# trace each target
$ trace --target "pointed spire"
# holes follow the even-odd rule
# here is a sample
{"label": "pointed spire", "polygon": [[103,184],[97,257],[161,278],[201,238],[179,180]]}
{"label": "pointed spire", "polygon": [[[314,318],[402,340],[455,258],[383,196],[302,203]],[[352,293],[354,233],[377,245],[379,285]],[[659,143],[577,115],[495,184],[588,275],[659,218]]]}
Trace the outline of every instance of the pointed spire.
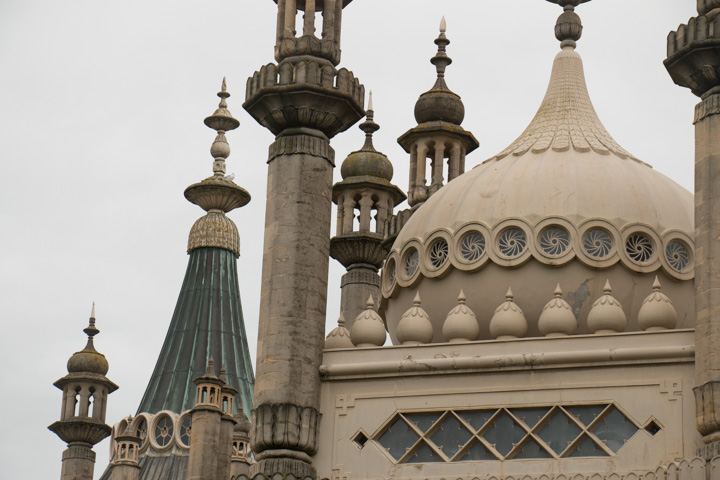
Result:
{"label": "pointed spire", "polygon": [[555,298],[561,298],[563,293],[559,283],[558,283],[555,290],[554,289],[554,294]]}
{"label": "pointed spire", "polygon": [[224,383],[227,384],[228,382],[228,380],[226,368],[224,364],[221,367],[219,375],[219,379]]}
{"label": "pointed spire", "polygon": [[609,279],[606,279],[606,282],[603,288],[604,293],[609,295],[610,294],[612,293],[612,288],[610,284]]}
{"label": "pointed spire", "polygon": [[459,304],[464,305],[466,304],[466,296],[463,289],[461,289],[459,295],[457,299]]}
{"label": "pointed spire", "polygon": [[431,62],[436,68],[438,78],[433,88],[433,89],[444,90],[449,90],[444,80],[445,71],[447,67],[452,63],[452,59],[447,55],[446,50],[447,45],[449,45],[450,41],[445,35],[446,29],[446,23],[445,18],[443,15],[440,25],[440,35],[435,39],[434,43],[438,46],[438,50],[435,56],[431,58]]}
{"label": "pointed spire", "polygon": [[366,309],[369,310],[374,310],[374,306],[375,304],[371,294],[366,302]]}
{"label": "pointed spire", "polygon": [[211,354],[207,363],[207,367],[204,376],[209,377],[216,377],[216,375],[214,363],[214,359],[212,355]]}
{"label": "pointed spire", "polygon": [[339,327],[344,327],[345,323],[344,313],[342,312],[341,311],[337,322]]}
{"label": "pointed spire", "polygon": [[373,143],[372,134],[381,128],[375,121],[374,123],[374,114],[372,96],[372,91],[370,91],[369,96],[367,113],[367,117],[365,121],[358,126],[366,134],[365,142],[360,151],[365,151],[376,152]]}
{"label": "pointed spire", "polygon": [[420,295],[419,290],[413,300],[413,305],[416,306],[420,306],[422,301]]}
{"label": "pointed spire", "polygon": [[510,285],[505,296],[506,300],[511,301],[513,300],[514,296]]}
{"label": "pointed spire", "polygon": [[660,291],[661,287],[661,285],[659,281],[658,277],[656,274],[652,287],[654,292],[655,291]]}
{"label": "pointed spire", "polygon": [[225,172],[225,162],[231,151],[229,145],[225,136],[225,132],[236,129],[239,125],[239,121],[235,119],[227,108],[227,98],[231,95],[227,90],[225,77],[223,79],[221,91],[216,94],[220,99],[219,106],[211,116],[205,118],[204,123],[209,127],[217,131],[217,135],[211,147],[210,152],[214,159],[213,167],[213,171],[216,176],[224,176]]}
{"label": "pointed spire", "polygon": [[89,325],[83,331],[88,335],[88,341],[85,350],[95,350],[93,342],[94,337],[99,333],[99,329],[95,325],[96,318],[95,317],[95,301],[92,304],[91,312],[89,320]]}

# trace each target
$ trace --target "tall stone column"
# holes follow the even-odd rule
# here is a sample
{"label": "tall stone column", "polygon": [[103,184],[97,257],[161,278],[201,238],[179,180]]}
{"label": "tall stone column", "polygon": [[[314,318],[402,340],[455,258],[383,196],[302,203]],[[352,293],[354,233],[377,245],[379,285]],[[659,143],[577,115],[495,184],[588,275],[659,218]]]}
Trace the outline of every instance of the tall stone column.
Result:
{"label": "tall stone column", "polygon": [[[319,371],[323,351],[330,241],[332,182],[334,154],[329,142],[333,136],[347,129],[363,116],[364,89],[349,70],[335,68],[340,58],[340,24],[343,2],[326,1],[315,5],[323,18],[322,30],[306,23],[303,37],[297,38],[291,28],[300,8],[306,8],[309,3],[278,0],[278,8],[284,8],[284,35],[275,48],[277,64],[268,64],[248,79],[245,109],[259,122],[277,136],[269,151],[266,215],[256,381],[253,417],[252,445],[257,463],[251,467],[251,476],[292,475],[297,478],[316,478],[316,473],[311,464],[311,456],[316,452],[320,386]],[[315,32],[322,32],[322,38],[315,37]]]}
{"label": "tall stone column", "polygon": [[699,453],[709,459],[720,452],[720,244],[717,240],[720,234],[720,0],[698,0],[698,15],[668,35],[668,57],[664,62],[675,84],[688,88],[702,100],[695,108],[695,259],[696,357],[696,375],[697,385],[694,389],[696,404],[697,427],[707,445]]}

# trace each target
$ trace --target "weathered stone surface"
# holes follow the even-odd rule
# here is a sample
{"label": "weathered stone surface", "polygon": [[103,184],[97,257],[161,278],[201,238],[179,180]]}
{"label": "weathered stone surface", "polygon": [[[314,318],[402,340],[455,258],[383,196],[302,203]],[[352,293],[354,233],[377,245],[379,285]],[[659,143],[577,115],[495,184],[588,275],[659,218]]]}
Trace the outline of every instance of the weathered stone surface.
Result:
{"label": "weathered stone surface", "polygon": [[342,294],[341,297],[341,310],[345,317],[345,324],[347,329],[350,330],[358,315],[362,312],[367,301],[368,297],[372,297],[375,305],[379,307],[381,298],[380,287],[380,277],[376,269],[363,267],[357,267],[351,269],[342,276],[341,283]]}
{"label": "weathered stone surface", "polygon": [[218,456],[222,414],[219,409],[210,407],[196,407],[192,412],[192,431],[187,480],[214,480],[218,467]]}

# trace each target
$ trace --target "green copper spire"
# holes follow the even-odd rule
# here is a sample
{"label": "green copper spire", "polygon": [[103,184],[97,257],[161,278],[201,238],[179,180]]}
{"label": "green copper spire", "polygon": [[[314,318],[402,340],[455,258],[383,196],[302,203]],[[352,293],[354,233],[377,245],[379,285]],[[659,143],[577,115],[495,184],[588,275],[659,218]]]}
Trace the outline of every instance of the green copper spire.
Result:
{"label": "green copper spire", "polygon": [[235,224],[224,214],[250,201],[250,195],[226,174],[225,160],[231,152],[224,133],[238,127],[239,123],[227,109],[228,94],[224,78],[222,88],[218,95],[221,100],[218,109],[205,120],[205,124],[218,132],[210,152],[213,158],[213,175],[187,188],[184,194],[188,200],[202,207],[208,213],[193,224],[188,241],[189,262],[170,326],[154,371],[137,412],[156,413],[164,409],[179,413],[194,408],[195,386],[192,380],[204,373],[209,357],[214,357],[217,364],[225,365],[228,385],[238,390],[238,403],[246,411],[252,411],[254,377],[248,349],[239,290],[236,258],[239,254],[239,235]]}

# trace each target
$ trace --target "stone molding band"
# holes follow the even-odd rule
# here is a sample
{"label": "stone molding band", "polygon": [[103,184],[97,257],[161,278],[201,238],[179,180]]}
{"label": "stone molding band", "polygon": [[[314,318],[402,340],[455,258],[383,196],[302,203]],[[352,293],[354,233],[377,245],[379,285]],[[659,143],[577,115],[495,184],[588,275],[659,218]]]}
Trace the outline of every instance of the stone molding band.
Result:
{"label": "stone molding band", "polygon": [[92,450],[92,446],[88,444],[83,445],[70,445],[62,454],[62,460],[76,459],[87,460],[95,462],[96,458],[96,453]]}
{"label": "stone molding band", "polygon": [[293,155],[297,154],[301,155],[305,154],[324,158],[334,166],[335,153],[328,141],[316,136],[306,135],[288,135],[286,136],[279,136],[269,147],[268,163],[272,161],[277,157],[283,155]]}
{"label": "stone molding band", "polygon": [[303,452],[312,456],[317,450],[317,433],[320,414],[315,408],[284,403],[285,404],[263,404],[253,409],[253,423],[252,448],[259,455],[266,450],[291,450]]}
{"label": "stone molding band", "polygon": [[355,268],[349,271],[341,277],[341,288],[349,284],[365,284],[380,288],[380,275],[368,269]]}
{"label": "stone molding band", "polygon": [[715,94],[709,96],[696,105],[695,108],[694,124],[695,124],[707,117],[716,114],[720,114],[720,94]]}

